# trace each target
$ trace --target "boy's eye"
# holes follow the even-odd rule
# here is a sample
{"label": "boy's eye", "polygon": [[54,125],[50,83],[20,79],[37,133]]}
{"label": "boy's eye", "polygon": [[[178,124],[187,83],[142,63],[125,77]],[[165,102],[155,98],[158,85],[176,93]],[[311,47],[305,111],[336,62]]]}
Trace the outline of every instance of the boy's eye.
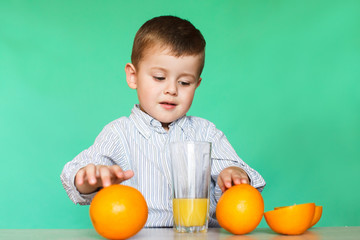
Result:
{"label": "boy's eye", "polygon": [[185,86],[187,86],[191,84],[188,82],[180,81],[179,84]]}
{"label": "boy's eye", "polygon": [[160,80],[165,80],[165,77],[163,77],[153,76],[154,79],[158,80],[162,81]]}

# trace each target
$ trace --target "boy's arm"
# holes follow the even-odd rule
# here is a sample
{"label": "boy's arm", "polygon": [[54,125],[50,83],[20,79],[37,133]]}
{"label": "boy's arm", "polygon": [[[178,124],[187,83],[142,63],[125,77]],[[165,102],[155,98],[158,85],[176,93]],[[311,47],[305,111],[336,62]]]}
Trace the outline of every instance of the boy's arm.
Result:
{"label": "boy's arm", "polygon": [[89,204],[96,193],[91,191],[91,189],[79,189],[85,192],[93,192],[88,194],[83,194],[77,188],[75,184],[75,178],[78,172],[86,166],[92,165],[95,166],[112,166],[120,163],[120,168],[125,169],[121,165],[121,161],[123,153],[122,149],[122,145],[120,143],[118,135],[114,131],[111,125],[109,123],[102,131],[96,139],[93,145],[89,148],[83,151],[78,155],[71,161],[67,163],[64,167],[60,177],[64,188],[70,199],[75,203],[83,205]]}
{"label": "boy's arm", "polygon": [[244,162],[236,153],[224,134],[213,125],[212,126],[212,134],[210,134],[210,140],[212,143],[212,151],[211,156],[213,161],[212,174],[213,181],[216,183],[215,192],[215,196],[217,200],[219,199],[222,194],[222,191],[220,187],[217,183],[218,178],[221,172],[225,169],[232,167],[237,167],[241,169],[246,173],[249,179],[249,184],[256,188],[261,192],[266,185],[265,181],[259,173]]}

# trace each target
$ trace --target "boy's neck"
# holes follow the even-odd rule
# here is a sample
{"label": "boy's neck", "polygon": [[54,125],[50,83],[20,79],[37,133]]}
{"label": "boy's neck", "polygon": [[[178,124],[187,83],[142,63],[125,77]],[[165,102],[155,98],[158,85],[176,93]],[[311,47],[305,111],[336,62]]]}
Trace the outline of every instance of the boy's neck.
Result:
{"label": "boy's neck", "polygon": [[161,123],[163,128],[167,131],[169,131],[169,125],[172,123]]}

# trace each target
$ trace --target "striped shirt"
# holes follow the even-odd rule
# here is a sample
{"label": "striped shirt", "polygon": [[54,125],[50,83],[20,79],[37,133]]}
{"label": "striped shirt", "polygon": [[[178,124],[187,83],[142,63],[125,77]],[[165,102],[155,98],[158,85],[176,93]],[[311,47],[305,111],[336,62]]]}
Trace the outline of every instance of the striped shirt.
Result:
{"label": "striped shirt", "polygon": [[211,157],[212,161],[210,193],[210,210],[209,227],[219,227],[215,217],[216,204],[222,193],[217,183],[217,178],[220,172],[227,167],[234,166],[242,168],[249,176],[251,185],[261,191],[265,185],[265,181],[258,172],[251,168],[240,159],[222,132],[216,128],[214,124],[202,118],[190,116],[184,116],[171,123],[167,132],[163,127],[160,122],[140,110],[138,105],[135,105],[129,117],[122,117],[106,125],[96,139],[93,145],[83,151],[71,161],[66,164],[61,174],[61,181],[70,199],[75,203],[83,205],[89,204],[96,193],[84,195],[78,192],[74,184],[75,176],[79,169],[91,163],[97,165],[118,165],[124,170],[134,170],[134,177],[120,184],[131,186],[139,190],[144,196],[148,205],[149,213],[145,227],[173,227],[172,208],[172,193],[168,144],[177,141],[206,141],[212,143]]}

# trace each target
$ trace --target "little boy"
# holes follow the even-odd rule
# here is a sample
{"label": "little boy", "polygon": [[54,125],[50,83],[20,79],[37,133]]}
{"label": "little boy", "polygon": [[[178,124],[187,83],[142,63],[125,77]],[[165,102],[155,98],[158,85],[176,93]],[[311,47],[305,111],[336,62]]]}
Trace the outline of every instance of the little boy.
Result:
{"label": "little boy", "polygon": [[146,227],[169,227],[173,226],[172,213],[172,201],[170,160],[168,146],[170,142],[181,141],[206,141],[212,143],[212,172],[210,198],[210,212],[209,227],[218,226],[215,214],[216,204],[223,192],[234,184],[250,184],[261,191],[265,185],[265,180],[259,174],[240,159],[222,132],[216,128],[214,124],[204,119],[186,115],[192,103],[195,91],[202,81],[200,76],[204,65],[205,51],[205,41],[201,33],[189,21],[171,16],[161,16],[149,20],[140,28],[135,36],[131,58],[132,62],[125,65],[126,79],[129,87],[137,90],[139,104],[134,106],[129,117],[122,117],[105,126],[91,147],[83,151],[71,161],[66,164],[61,175],[61,180],[68,195],[74,203],[89,204],[96,193],[100,188],[115,184],[122,184],[134,187],[143,194],[148,204],[149,212]]}

